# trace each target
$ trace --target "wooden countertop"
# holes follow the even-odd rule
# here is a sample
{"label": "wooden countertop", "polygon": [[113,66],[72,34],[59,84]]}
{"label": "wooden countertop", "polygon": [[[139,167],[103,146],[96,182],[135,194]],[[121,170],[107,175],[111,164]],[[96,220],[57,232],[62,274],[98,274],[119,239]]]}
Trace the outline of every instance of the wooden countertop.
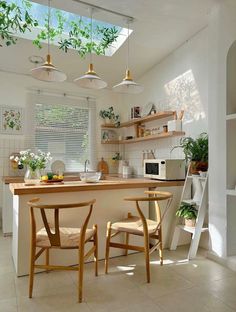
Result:
{"label": "wooden countertop", "polygon": [[23,183],[24,181],[24,177],[22,176],[6,176],[2,177],[2,179],[3,183],[7,184],[14,183]]}
{"label": "wooden countertop", "polygon": [[28,186],[23,183],[10,183],[10,189],[13,195],[36,194],[47,193],[70,192],[84,191],[109,190],[117,189],[140,188],[165,187],[178,186],[183,186],[185,181],[161,181],[142,178],[126,178],[128,179],[117,177],[110,177],[105,180],[101,180],[97,183],[86,183],[79,181],[66,181],[62,184],[42,184],[38,185]]}
{"label": "wooden countertop", "polygon": [[[22,176],[4,176],[2,179],[3,183],[7,184],[14,183],[23,183],[24,181],[24,177]],[[80,180],[78,175],[67,175],[69,176],[65,176],[64,179],[66,181],[78,181]]]}

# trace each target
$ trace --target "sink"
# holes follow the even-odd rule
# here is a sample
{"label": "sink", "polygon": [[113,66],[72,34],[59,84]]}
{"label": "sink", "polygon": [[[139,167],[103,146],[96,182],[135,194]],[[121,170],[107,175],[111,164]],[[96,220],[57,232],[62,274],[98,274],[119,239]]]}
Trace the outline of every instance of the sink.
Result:
{"label": "sink", "polygon": [[95,183],[99,181],[101,177],[101,172],[83,172],[81,173],[80,174],[80,178],[82,182],[91,183]]}

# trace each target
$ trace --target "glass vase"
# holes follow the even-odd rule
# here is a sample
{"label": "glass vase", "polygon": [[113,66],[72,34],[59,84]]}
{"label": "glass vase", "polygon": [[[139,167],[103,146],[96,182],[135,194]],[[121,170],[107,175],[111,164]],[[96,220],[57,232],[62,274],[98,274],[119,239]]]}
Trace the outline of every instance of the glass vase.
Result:
{"label": "glass vase", "polygon": [[40,175],[40,170],[38,168],[34,170],[30,167],[28,166],[25,174],[24,179],[25,184],[32,185],[38,184],[40,183],[41,173]]}

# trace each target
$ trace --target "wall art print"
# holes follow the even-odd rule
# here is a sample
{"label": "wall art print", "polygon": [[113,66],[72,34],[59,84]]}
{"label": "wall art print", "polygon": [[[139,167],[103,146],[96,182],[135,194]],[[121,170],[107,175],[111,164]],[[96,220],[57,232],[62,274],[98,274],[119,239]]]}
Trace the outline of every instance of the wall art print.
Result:
{"label": "wall art print", "polygon": [[23,128],[23,109],[18,107],[10,106],[2,106],[1,108],[0,106],[1,119],[0,124],[1,128],[1,133],[10,134],[22,134]]}

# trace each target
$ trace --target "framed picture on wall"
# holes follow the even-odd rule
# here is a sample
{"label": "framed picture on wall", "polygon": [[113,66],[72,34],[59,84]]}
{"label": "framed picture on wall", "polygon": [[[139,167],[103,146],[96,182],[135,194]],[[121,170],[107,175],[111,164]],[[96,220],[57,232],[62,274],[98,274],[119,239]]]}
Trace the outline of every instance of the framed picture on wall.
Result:
{"label": "framed picture on wall", "polygon": [[0,129],[2,134],[22,134],[23,132],[23,109],[19,107],[9,106],[1,106],[0,109]]}

